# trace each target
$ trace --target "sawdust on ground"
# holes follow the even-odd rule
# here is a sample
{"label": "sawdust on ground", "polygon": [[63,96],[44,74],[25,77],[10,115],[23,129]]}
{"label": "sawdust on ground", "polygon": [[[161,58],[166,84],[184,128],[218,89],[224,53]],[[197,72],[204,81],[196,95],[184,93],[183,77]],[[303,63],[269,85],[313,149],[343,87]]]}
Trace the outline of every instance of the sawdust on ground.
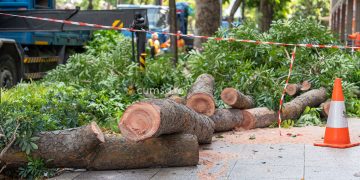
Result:
{"label": "sawdust on ground", "polygon": [[[325,131],[325,127],[311,126],[306,127],[296,127],[288,129],[269,128],[257,129],[239,132],[235,131],[226,132],[222,133],[218,133],[213,137],[213,141],[217,143],[222,142],[227,145],[236,144],[312,144],[315,142],[322,142]],[[199,179],[217,179],[226,176],[226,174],[229,170],[229,161],[237,155],[230,153],[221,153],[211,149],[211,145],[205,145],[200,148],[200,170],[197,174]],[[352,142],[360,142],[360,119],[348,119],[351,139]],[[222,161],[222,166],[215,171],[213,169]]]}

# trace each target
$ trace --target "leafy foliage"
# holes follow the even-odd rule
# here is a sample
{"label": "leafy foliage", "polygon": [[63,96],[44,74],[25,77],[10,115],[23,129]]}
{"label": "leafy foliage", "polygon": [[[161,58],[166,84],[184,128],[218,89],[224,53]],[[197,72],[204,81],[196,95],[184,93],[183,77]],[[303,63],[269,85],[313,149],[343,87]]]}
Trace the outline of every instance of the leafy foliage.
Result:
{"label": "leafy foliage", "polygon": [[318,126],[323,125],[323,122],[321,121],[320,114],[320,108],[314,108],[306,107],[303,114],[302,115],[296,122],[295,126],[299,127],[308,126]]}
{"label": "leafy foliage", "polygon": [[[212,74],[216,80],[217,93],[226,87],[234,87],[247,94],[252,95],[255,99],[258,106],[266,106],[275,110],[278,108],[278,102],[288,72],[290,55],[293,49],[290,47],[280,47],[268,45],[260,45],[236,42],[228,42],[211,40],[204,44],[204,52],[193,51],[188,59],[190,71],[193,78],[197,77],[199,74],[206,73]],[[310,80],[314,88],[318,88],[322,86],[327,87],[330,94],[334,78],[341,77],[343,81],[346,97],[353,97],[352,89],[355,89],[360,80],[358,74],[360,67],[358,54],[353,55],[344,50],[330,49],[321,49],[297,48],[295,62],[293,72],[290,83],[298,83],[304,80]],[[248,39],[275,42],[300,43],[325,44],[338,44],[334,36],[322,25],[306,19],[294,19],[287,21],[276,21],[271,27],[268,33],[260,33],[255,29],[253,24],[246,24],[228,31],[225,30],[218,32],[218,36],[239,39]],[[288,96],[287,101],[292,100]]]}
{"label": "leafy foliage", "polygon": [[55,173],[55,169],[49,169],[45,167],[45,162],[41,159],[34,158],[28,157],[28,162],[26,167],[20,167],[19,170],[19,174],[21,178],[33,179],[37,179],[39,177],[52,177]]}

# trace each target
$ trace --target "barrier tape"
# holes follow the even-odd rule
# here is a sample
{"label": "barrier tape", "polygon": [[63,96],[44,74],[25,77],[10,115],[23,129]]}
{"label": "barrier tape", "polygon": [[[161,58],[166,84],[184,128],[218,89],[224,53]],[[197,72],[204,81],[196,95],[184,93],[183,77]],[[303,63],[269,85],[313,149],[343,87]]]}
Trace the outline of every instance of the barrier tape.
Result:
{"label": "barrier tape", "polygon": [[[240,42],[256,44],[260,44],[282,46],[304,47],[309,48],[321,48],[344,49],[360,49],[360,47],[345,46],[339,45],[332,45],[310,44],[294,44],[290,43],[270,42],[253,40],[249,40],[230,38],[214,37],[206,36],[202,36],[190,34],[173,33],[165,32],[159,32],[159,34],[174,36],[196,38],[214,40],[219,41]],[[4,13],[0,13],[0,15],[2,15],[22,18],[39,20],[44,21],[67,24],[70,25],[85,26],[103,29],[107,29],[118,30],[134,32],[141,32],[150,33],[152,34],[156,32],[144,30],[139,30],[131,28],[123,28],[103,25],[80,22],[50,18],[46,18],[31,16],[26,16]]]}
{"label": "barrier tape", "polygon": [[286,90],[287,86],[288,86],[292,71],[295,59],[296,50],[296,46],[295,46],[292,52],[292,55],[290,61],[290,65],[288,74],[283,91],[282,90],[282,95],[279,103],[278,118],[278,127],[280,131],[280,136],[281,134],[281,123],[282,121],[281,116],[283,104],[286,92]]}

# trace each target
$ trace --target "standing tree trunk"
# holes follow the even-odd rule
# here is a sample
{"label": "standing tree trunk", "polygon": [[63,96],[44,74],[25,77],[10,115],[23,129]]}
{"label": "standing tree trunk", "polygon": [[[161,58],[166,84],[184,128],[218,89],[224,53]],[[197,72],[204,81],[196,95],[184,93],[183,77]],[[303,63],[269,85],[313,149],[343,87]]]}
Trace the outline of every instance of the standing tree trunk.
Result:
{"label": "standing tree trunk", "polygon": [[[220,20],[221,6],[219,1],[217,0],[196,0],[196,22],[195,26],[197,35],[208,36],[213,36],[220,26]],[[194,40],[194,44],[195,48],[202,48],[202,43],[206,41],[207,40],[197,38],[195,39]]]}
{"label": "standing tree trunk", "polygon": [[90,10],[93,10],[93,0],[89,0],[88,8],[86,9]]}
{"label": "standing tree trunk", "polygon": [[274,10],[273,3],[270,2],[270,0],[260,0],[260,5],[259,10],[261,14],[260,21],[260,30],[264,32],[269,30],[270,28],[271,23],[273,19],[274,14]]}
{"label": "standing tree trunk", "polygon": [[119,126],[121,132],[124,137],[130,140],[139,141],[166,134],[181,133],[192,134],[197,136],[199,143],[211,143],[212,137],[214,130],[214,122],[208,117],[198,113],[183,105],[179,104],[172,100],[166,99],[167,100],[152,99],[154,100],[145,101],[136,103],[127,108],[122,117]]}
{"label": "standing tree trunk", "polygon": [[228,18],[229,28],[232,28],[233,27],[232,24],[234,21],[234,16],[237,10],[240,6],[241,3],[243,2],[240,2],[244,0],[235,0],[235,1],[232,7],[231,6],[231,10]]}

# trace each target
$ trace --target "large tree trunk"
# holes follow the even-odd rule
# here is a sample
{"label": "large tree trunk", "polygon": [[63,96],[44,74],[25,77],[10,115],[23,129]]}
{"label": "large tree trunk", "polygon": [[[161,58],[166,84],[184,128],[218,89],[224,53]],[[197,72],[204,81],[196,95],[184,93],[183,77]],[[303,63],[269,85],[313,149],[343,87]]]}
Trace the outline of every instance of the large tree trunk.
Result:
{"label": "large tree trunk", "polygon": [[242,126],[240,127],[244,130],[252,129],[257,128],[261,128],[268,127],[277,120],[277,113],[265,107],[259,107],[261,108],[256,108],[244,110],[242,111],[244,118],[244,122]]}
{"label": "large tree trunk", "polygon": [[210,117],[213,120],[215,124],[215,132],[229,131],[231,130],[240,128],[243,122],[243,115],[240,109],[218,109],[214,112],[216,113]]}
{"label": "large tree trunk", "polygon": [[[213,36],[220,26],[220,22],[221,16],[220,18],[221,6],[219,0],[196,0],[196,18],[196,22],[195,26],[197,35],[208,36]],[[202,46],[201,44],[207,40],[196,38],[194,40],[194,44],[196,48],[201,48]]]}
{"label": "large tree trunk", "polygon": [[213,115],[215,111],[215,101],[213,96],[214,92],[214,88],[215,82],[214,78],[211,75],[207,74],[202,74],[197,78],[195,82],[189,90],[188,92],[186,106],[187,106],[197,112],[209,116]]}
{"label": "large tree trunk", "polygon": [[[60,168],[64,167],[69,168],[77,168],[93,170],[116,170],[137,168],[158,167],[183,166],[193,166],[197,165],[199,158],[199,149],[196,136],[187,134],[177,134],[175,135],[169,135],[150,139],[136,143],[127,141],[120,136],[112,135],[106,135],[105,137],[106,141],[92,148],[89,156],[89,153],[82,154],[83,151],[75,152],[62,151],[54,152],[54,150],[48,149],[41,149],[41,153],[49,154],[51,151],[53,156],[43,155],[39,152],[33,153],[42,158],[47,162],[46,166],[50,168]],[[28,162],[25,154],[19,150],[12,149],[12,151],[7,153],[5,157],[8,168],[14,168],[22,166]],[[70,142],[64,146],[70,146],[87,139],[77,139],[75,135],[71,142]],[[83,155],[81,161],[75,161],[70,158],[75,154]],[[39,148],[43,148],[45,144],[40,144]],[[55,162],[50,160],[56,158]],[[60,162],[59,156],[62,158]]]}
{"label": "large tree trunk", "polygon": [[156,138],[152,138],[141,142],[130,142],[121,137],[112,135],[106,136],[106,142],[100,145],[97,151],[97,154],[93,161],[88,165],[88,169],[93,170],[109,170],[128,169],[137,168],[160,167],[185,166],[196,166],[199,160],[199,147],[196,136],[188,134],[177,134],[175,135],[167,135]]}
{"label": "large tree trunk", "polygon": [[[34,157],[40,158],[48,160],[47,165],[49,167],[63,167],[82,168],[86,167],[88,163],[94,156],[93,152],[101,143],[105,142],[104,136],[102,132],[95,122],[93,122],[89,125],[76,128],[63,130],[44,132],[38,133],[36,136],[40,138],[36,143],[38,146],[38,150],[34,151],[31,155]],[[26,154],[23,152],[16,146],[16,147],[11,148],[6,152],[2,161],[7,164],[7,167],[17,167],[26,163],[27,161]]]}
{"label": "large tree trunk", "polygon": [[232,108],[243,109],[249,109],[254,107],[254,101],[252,97],[250,96],[245,95],[239,91],[233,88],[226,88],[222,91],[221,96],[221,98],[225,104],[226,104],[232,107]]}
{"label": "large tree trunk", "polygon": [[326,89],[324,88],[319,88],[321,89],[317,89],[311,90],[297,97],[291,101],[287,103],[285,103],[282,112],[282,119],[292,119],[294,120],[299,118],[307,106],[312,107],[318,107],[319,105],[327,100],[326,93]]}
{"label": "large tree trunk", "polygon": [[128,139],[135,141],[141,141],[153,137],[157,137],[164,134],[183,133],[196,135],[198,139],[199,143],[211,143],[212,137],[214,130],[214,122],[209,117],[199,114],[185,106],[168,99],[162,100],[155,99],[136,103],[126,109],[120,122],[119,127],[123,135]]}
{"label": "large tree trunk", "polygon": [[260,30],[264,32],[269,30],[270,28],[271,23],[273,19],[274,14],[273,3],[270,2],[270,0],[260,0],[260,5],[259,10],[261,14],[260,21]]}

